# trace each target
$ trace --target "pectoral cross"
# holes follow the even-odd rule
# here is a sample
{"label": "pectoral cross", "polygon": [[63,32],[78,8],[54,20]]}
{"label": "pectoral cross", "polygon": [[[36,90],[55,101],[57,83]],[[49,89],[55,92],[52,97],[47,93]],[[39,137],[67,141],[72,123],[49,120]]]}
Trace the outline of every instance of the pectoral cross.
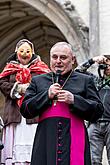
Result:
{"label": "pectoral cross", "polygon": [[54,101],[54,106],[56,106],[58,99],[56,94],[54,97],[53,103]]}
{"label": "pectoral cross", "polygon": [[57,103],[57,100],[53,100],[54,104],[55,107]]}

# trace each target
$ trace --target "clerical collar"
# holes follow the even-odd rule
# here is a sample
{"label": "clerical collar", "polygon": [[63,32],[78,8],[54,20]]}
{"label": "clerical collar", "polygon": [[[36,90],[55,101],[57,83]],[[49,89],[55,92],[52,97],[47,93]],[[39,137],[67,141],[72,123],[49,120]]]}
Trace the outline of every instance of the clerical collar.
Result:
{"label": "clerical collar", "polygon": [[64,76],[64,78],[68,77],[73,70],[70,70],[70,71],[66,73],[63,75],[61,75],[62,79]]}
{"label": "clerical collar", "polygon": [[[61,74],[61,78],[65,78],[68,77],[73,70],[70,70],[70,71],[62,75]],[[54,78],[56,74],[53,72],[53,73]]]}

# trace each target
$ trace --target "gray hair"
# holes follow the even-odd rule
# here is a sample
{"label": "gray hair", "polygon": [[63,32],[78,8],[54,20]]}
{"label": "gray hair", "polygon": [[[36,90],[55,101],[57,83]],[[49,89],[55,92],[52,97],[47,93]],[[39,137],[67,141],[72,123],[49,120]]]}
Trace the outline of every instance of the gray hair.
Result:
{"label": "gray hair", "polygon": [[50,50],[50,55],[52,50],[52,49],[57,46],[68,46],[66,47],[70,48],[71,54],[73,54],[73,49],[72,45],[66,42],[56,42],[58,43],[54,44]]}

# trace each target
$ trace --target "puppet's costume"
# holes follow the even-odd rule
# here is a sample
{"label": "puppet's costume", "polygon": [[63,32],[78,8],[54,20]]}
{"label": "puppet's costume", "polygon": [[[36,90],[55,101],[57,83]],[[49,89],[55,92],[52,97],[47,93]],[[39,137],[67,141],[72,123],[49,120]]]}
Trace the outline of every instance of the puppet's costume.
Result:
{"label": "puppet's costume", "polygon": [[20,113],[20,106],[22,102],[24,95],[19,92],[20,90],[20,85],[24,85],[31,82],[31,78],[35,75],[44,74],[42,73],[47,73],[50,71],[48,67],[45,63],[40,60],[39,56],[34,54],[33,53],[32,58],[30,61],[27,65],[23,65],[17,60],[16,59],[16,53],[14,53],[7,64],[3,71],[0,75],[0,89],[3,94],[4,94],[5,98],[5,102],[3,118],[4,123],[3,136],[4,149],[2,150],[1,157],[1,164],[6,165],[15,165],[17,162],[17,165],[28,165],[30,164],[32,147],[36,128],[37,126],[37,120],[39,119],[35,118],[30,120],[26,120]]}

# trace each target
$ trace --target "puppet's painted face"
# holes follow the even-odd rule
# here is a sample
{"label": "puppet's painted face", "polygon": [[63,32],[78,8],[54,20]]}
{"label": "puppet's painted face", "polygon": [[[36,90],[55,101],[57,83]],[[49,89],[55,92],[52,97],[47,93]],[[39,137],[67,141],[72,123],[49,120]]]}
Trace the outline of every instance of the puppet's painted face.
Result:
{"label": "puppet's painted face", "polygon": [[25,65],[28,64],[32,57],[32,49],[28,43],[26,42],[22,44],[17,50],[17,54],[18,60],[19,60],[21,64]]}

